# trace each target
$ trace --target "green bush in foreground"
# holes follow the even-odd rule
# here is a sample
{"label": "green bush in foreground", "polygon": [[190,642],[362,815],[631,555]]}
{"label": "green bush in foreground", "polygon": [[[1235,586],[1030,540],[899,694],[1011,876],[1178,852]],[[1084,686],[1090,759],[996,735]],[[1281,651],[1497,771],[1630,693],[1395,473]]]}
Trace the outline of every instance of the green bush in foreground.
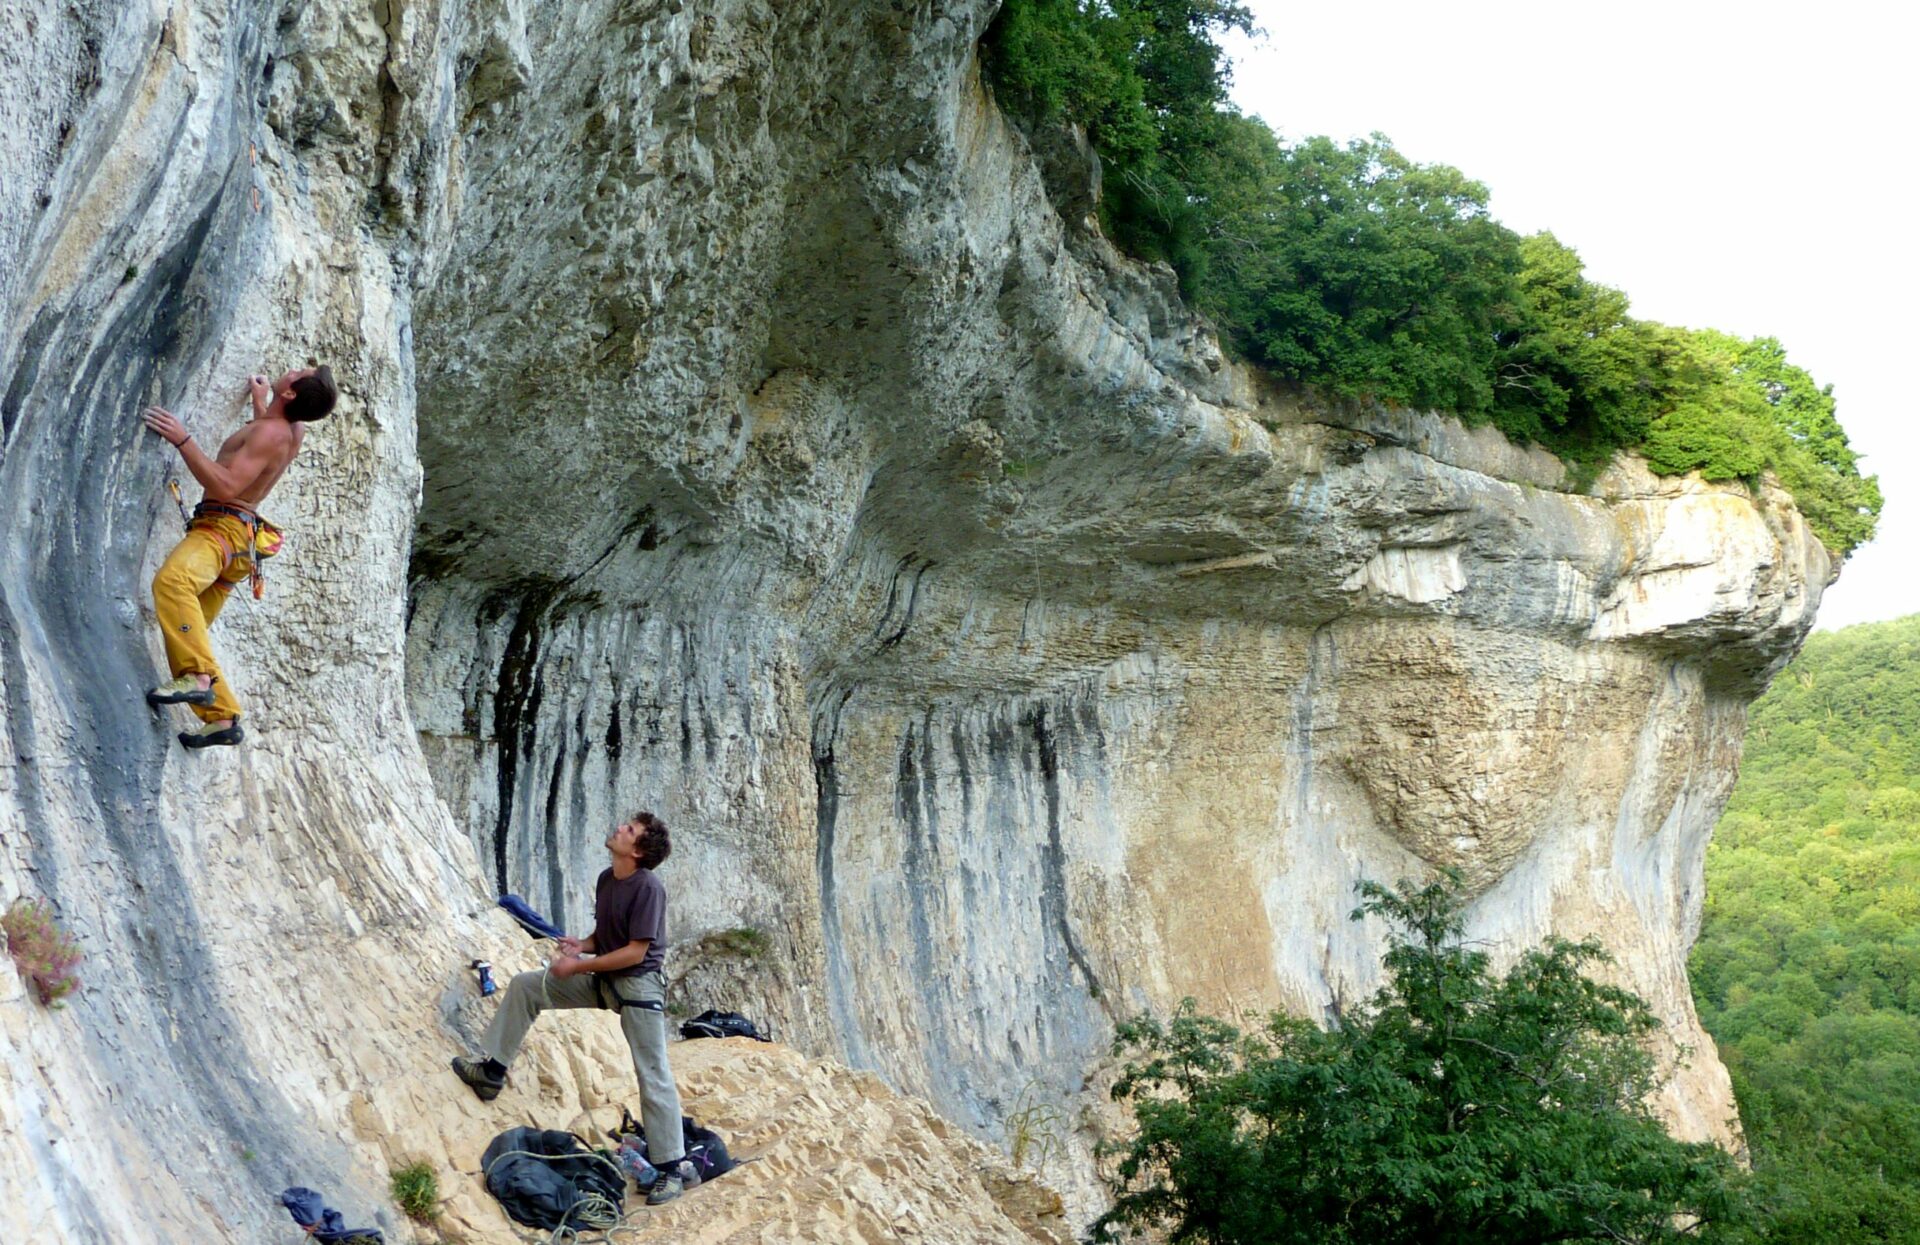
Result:
{"label": "green bush in foreground", "polygon": [[1145,1018],[1121,1027],[1115,1051],[1129,1057],[1114,1096],[1131,1104],[1140,1131],[1121,1151],[1113,1179],[1114,1206],[1095,1226],[1096,1240],[1118,1240],[1125,1229],[1162,1229],[1171,1241],[1229,1245],[1453,1245],[1740,1240],[1751,1217],[1742,1177],[1724,1151],[1672,1139],[1644,1105],[1657,1079],[1645,1043],[1658,1024],[1639,999],[1584,975],[1604,954],[1595,944],[1549,940],[1501,977],[1462,939],[1461,898],[1451,881],[1390,891],[1368,883],[1360,911],[1395,925],[1385,958],[1390,984],[1328,1030],[1278,1014],[1250,1035],[1195,1012],[1190,999],[1168,1024]]}
{"label": "green bush in foreground", "polygon": [[433,1223],[439,1216],[439,1191],[435,1171],[429,1163],[421,1161],[393,1171],[390,1176],[390,1193],[396,1203],[408,1217],[418,1222]]}
{"label": "green bush in foreground", "polygon": [[982,42],[987,72],[1008,112],[1030,125],[1082,125],[1104,166],[1101,226],[1122,250],[1173,265],[1189,303],[1213,318],[1229,347],[1266,370],[1326,392],[1446,411],[1555,450],[1585,475],[1619,449],[1639,450],[1664,475],[1698,470],[1711,480],[1752,480],[1771,470],[1792,493],[1819,539],[1843,555],[1871,536],[1882,501],[1875,480],[1864,477],[1834,413],[1834,401],[1768,337],[1750,341],[1634,320],[1625,294],[1586,279],[1578,255],[1547,233],[1523,238],[1490,217],[1487,188],[1452,167],[1411,162],[1382,135],[1342,145],[1322,136],[1284,145],[1262,121],[1240,115],[1229,101],[1230,67],[1216,40],[1229,30],[1250,31],[1250,12],[1229,0],[1007,0]]}

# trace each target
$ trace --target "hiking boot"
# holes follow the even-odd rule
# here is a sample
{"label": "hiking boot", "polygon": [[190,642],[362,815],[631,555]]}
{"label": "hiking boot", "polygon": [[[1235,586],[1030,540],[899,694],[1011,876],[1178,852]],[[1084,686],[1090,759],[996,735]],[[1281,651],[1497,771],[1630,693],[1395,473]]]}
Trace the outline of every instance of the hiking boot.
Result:
{"label": "hiking boot", "polygon": [[178,737],[183,746],[191,750],[217,746],[236,746],[244,739],[244,731],[237,720],[222,728],[209,723],[196,732],[180,732]]}
{"label": "hiking boot", "polygon": [[451,1068],[458,1077],[469,1086],[481,1101],[491,1101],[499,1095],[505,1084],[504,1074],[496,1077],[487,1066],[492,1060],[475,1060],[456,1055],[451,1061]]}
{"label": "hiking boot", "polygon": [[146,692],[146,701],[153,706],[181,704],[208,706],[214,704],[214,693],[210,685],[203,688],[199,686],[196,675],[185,674]]}
{"label": "hiking boot", "polygon": [[683,1190],[683,1182],[680,1176],[663,1172],[654,1184],[646,1199],[646,1204],[650,1206],[658,1206],[670,1201],[679,1196]]}

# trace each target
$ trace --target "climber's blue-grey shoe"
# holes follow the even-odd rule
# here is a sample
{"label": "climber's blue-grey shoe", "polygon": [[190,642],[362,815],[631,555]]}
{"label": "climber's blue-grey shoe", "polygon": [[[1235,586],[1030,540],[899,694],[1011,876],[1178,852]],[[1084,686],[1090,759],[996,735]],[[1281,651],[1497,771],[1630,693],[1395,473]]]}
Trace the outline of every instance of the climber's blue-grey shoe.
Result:
{"label": "climber's blue-grey shoe", "polygon": [[178,737],[183,746],[191,750],[217,746],[234,746],[242,742],[245,733],[237,720],[223,727],[213,724],[204,725],[198,732],[180,732]]}
{"label": "climber's blue-grey shoe", "polygon": [[211,706],[214,702],[214,694],[211,685],[202,688],[194,674],[184,674],[146,692],[147,702],[151,705],[185,704],[203,706]]}

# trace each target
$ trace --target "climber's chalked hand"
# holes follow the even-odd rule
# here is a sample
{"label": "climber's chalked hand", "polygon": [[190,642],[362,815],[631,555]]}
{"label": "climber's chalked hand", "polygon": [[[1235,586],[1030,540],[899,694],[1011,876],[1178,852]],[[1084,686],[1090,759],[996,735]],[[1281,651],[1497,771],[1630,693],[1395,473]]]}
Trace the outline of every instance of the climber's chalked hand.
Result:
{"label": "climber's chalked hand", "polygon": [[157,406],[150,406],[143,412],[142,419],[148,429],[177,448],[190,438],[180,420],[167,410]]}

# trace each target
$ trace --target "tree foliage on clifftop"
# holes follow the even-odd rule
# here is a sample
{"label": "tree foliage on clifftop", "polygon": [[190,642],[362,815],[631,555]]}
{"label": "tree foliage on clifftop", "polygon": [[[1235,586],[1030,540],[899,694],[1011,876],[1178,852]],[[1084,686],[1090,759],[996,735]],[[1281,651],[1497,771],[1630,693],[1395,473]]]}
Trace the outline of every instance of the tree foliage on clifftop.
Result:
{"label": "tree foliage on clifftop", "polygon": [[1920,617],[1815,635],[1752,709],[1740,778],[1708,852],[1705,915],[1690,967],[1698,1010],[1732,1075],[1756,1170],[1777,1210],[1770,1240],[1797,1245],[1865,1245],[1920,1242]]}
{"label": "tree foliage on clifftop", "polygon": [[1882,502],[1875,479],[1861,475],[1826,388],[1791,364],[1774,338],[1747,340],[1633,319],[1624,293],[1586,279],[1578,255],[1547,233],[1522,238],[1490,217],[1487,188],[1449,166],[1413,163],[1382,136],[1342,145],[1322,137],[1284,145],[1262,121],[1239,114],[1229,100],[1230,66],[1216,40],[1229,30],[1251,31],[1251,13],[1232,0],[1007,0],[983,42],[984,61],[1003,105],[1029,125],[1081,125],[1103,163],[1102,227],[1124,251],[1173,266],[1190,303],[1213,318],[1231,348],[1267,370],[1327,392],[1447,411],[1548,447],[1576,464],[1597,464],[1617,449],[1636,449],[1662,474],[1698,470],[1711,480],[1753,479],[1770,470],[1789,488],[1820,539],[1843,554],[1870,537]]}
{"label": "tree foliage on clifftop", "polygon": [[1385,958],[1388,986],[1328,1029],[1277,1014],[1251,1035],[1185,1007],[1166,1024],[1147,1018],[1121,1027],[1115,1051],[1130,1057],[1113,1093],[1132,1105],[1139,1132],[1122,1150],[1113,1176],[1115,1205],[1095,1226],[1095,1240],[1138,1228],[1165,1230],[1168,1241],[1228,1245],[1534,1245],[1541,1242],[1666,1242],[1739,1239],[1749,1219],[1743,1179],[1724,1151],[1672,1139],[1644,1105],[1656,1079],[1646,1043],[1658,1023],[1639,999],[1584,975],[1605,954],[1594,944],[1550,940],[1495,977],[1485,954],[1463,942],[1460,895],[1450,882],[1391,891],[1366,885],[1362,910],[1395,926]]}

